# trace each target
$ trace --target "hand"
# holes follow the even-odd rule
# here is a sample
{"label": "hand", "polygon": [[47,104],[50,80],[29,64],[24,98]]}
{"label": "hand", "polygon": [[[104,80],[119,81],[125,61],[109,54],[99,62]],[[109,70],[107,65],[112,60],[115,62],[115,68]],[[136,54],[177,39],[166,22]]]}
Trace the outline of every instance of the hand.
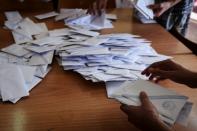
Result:
{"label": "hand", "polygon": [[149,5],[148,8],[152,9],[154,13],[155,16],[158,17],[160,16],[166,11],[180,1],[181,0],[166,0],[168,1],[156,4]]}
{"label": "hand", "polygon": [[154,80],[155,82],[159,82],[160,80],[169,79],[174,81],[178,83],[185,84],[191,86],[190,84],[192,84],[191,82],[197,83],[195,82],[197,79],[197,74],[186,69],[170,60],[166,60],[164,61],[154,63],[147,68],[141,73],[144,75],[149,76],[149,80]]}
{"label": "hand", "polygon": [[127,114],[129,122],[133,123],[135,126],[143,131],[171,131],[171,129],[166,126],[159,118],[159,114],[154,106],[150,101],[146,93],[145,92],[141,92],[140,95],[141,106],[133,106],[121,105],[121,110]]}
{"label": "hand", "polygon": [[102,10],[104,9],[105,11],[107,4],[107,0],[95,0],[92,4],[91,6],[90,4],[90,6],[87,13],[89,13],[94,15],[99,14],[97,15],[101,15]]}

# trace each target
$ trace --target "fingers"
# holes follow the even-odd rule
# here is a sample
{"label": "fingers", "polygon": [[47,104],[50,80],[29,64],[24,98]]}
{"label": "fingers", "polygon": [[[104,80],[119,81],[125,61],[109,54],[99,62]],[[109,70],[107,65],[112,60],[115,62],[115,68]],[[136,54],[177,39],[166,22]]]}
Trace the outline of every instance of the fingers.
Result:
{"label": "fingers", "polygon": [[102,5],[104,3],[102,3],[98,0],[96,2],[97,12],[100,17],[101,13]]}
{"label": "fingers", "polygon": [[89,13],[95,15],[99,15],[99,17],[102,13],[102,9],[105,9],[106,8],[107,0],[97,0],[91,5],[90,6],[87,13]]}

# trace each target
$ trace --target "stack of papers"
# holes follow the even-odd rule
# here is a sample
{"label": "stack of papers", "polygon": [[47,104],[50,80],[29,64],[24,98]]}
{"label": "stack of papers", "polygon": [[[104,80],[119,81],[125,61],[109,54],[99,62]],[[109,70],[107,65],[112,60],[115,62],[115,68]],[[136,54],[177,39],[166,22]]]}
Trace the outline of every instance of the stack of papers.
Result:
{"label": "stack of papers", "polygon": [[151,101],[158,111],[162,120],[168,124],[172,125],[176,122],[180,122],[181,124],[186,125],[186,122],[190,113],[192,107],[191,103],[187,101],[188,99],[187,97],[179,94],[173,91],[160,86],[151,82],[143,80],[139,80],[135,81],[117,82],[108,82],[106,83],[108,96],[111,98],[114,98],[122,103],[129,105],[139,106],[140,105],[139,94],[141,91],[145,91],[148,95]]}
{"label": "stack of papers", "polygon": [[13,36],[16,44],[18,44],[28,42],[31,40],[33,40],[33,36],[43,33],[47,32],[48,30],[45,23],[34,23],[31,19],[27,18],[22,18],[22,17],[18,11],[8,11],[10,12],[5,12],[6,18],[9,20],[5,21],[5,26],[12,31]]}
{"label": "stack of papers", "polygon": [[148,6],[155,3],[154,0],[136,0],[132,1],[134,8],[138,11],[136,11],[135,15],[137,18],[138,19],[143,23],[146,24],[152,23],[156,23],[156,21],[154,19],[154,14],[152,10],[148,8]]}
{"label": "stack of papers", "polygon": [[[12,31],[13,36],[15,41],[16,42],[6,47],[1,49],[0,54],[0,63],[2,67],[0,71],[2,74],[9,70],[11,72],[7,74],[8,76],[5,75],[4,79],[4,84],[0,84],[0,93],[1,91],[0,97],[4,101],[10,101],[15,103],[21,98],[29,95],[29,91],[39,83],[48,73],[51,69],[50,64],[51,64],[56,50],[60,50],[65,48],[67,46],[73,45],[78,46],[77,42],[78,43],[84,43],[88,39],[94,37],[98,37],[100,34],[97,32],[82,29],[78,30],[71,29],[65,28],[60,29],[48,30],[45,23],[34,23],[31,19],[27,18],[22,18],[19,12],[15,11],[11,12],[5,12],[6,16],[8,20],[8,25],[5,21],[5,26]],[[47,14],[36,16],[41,19],[54,15],[54,12]],[[12,74],[13,77],[9,79]],[[29,79],[26,81],[27,76]],[[17,23],[13,22],[17,21]],[[6,91],[4,90],[6,87]]]}
{"label": "stack of papers", "polygon": [[[153,63],[171,58],[171,57],[159,54],[150,46],[151,42],[138,36],[133,35],[129,34],[106,34],[108,35],[103,35],[86,38],[81,41],[74,40],[74,42],[67,43],[58,48],[56,52],[59,56],[58,60],[60,65],[64,67],[65,70],[73,70],[81,74],[85,79],[90,80],[94,82],[105,81],[103,82],[112,81],[117,81],[136,80],[140,78],[143,79],[148,79],[141,75],[141,70],[142,71],[148,66]],[[83,35],[89,35],[89,33],[83,32]],[[81,33],[81,37],[83,38]]]}
{"label": "stack of papers", "polygon": [[[0,54],[0,67],[1,65],[0,73],[2,80],[0,87],[1,97],[3,101],[10,101],[15,103],[21,98],[29,95],[29,91],[39,83],[48,73],[51,69],[50,65],[52,61],[56,47],[63,41],[63,37],[50,37],[48,30],[45,23],[34,23],[31,19],[27,18],[22,18],[19,12],[15,11],[11,12],[5,12],[9,24],[7,25],[5,21],[5,26],[12,31],[13,36],[16,42],[6,47],[1,49]],[[18,22],[14,24],[14,20]],[[14,25],[16,26],[11,26]]]}
{"label": "stack of papers", "polygon": [[60,9],[60,13],[55,19],[56,21],[60,20],[64,20],[65,24],[70,27],[75,29],[98,30],[108,28],[113,28],[113,26],[110,20],[108,19],[115,20],[118,18],[114,15],[110,15],[112,14],[106,15],[109,17],[106,17],[105,11],[102,11],[101,15],[91,15],[87,14],[87,10],[81,9]]}

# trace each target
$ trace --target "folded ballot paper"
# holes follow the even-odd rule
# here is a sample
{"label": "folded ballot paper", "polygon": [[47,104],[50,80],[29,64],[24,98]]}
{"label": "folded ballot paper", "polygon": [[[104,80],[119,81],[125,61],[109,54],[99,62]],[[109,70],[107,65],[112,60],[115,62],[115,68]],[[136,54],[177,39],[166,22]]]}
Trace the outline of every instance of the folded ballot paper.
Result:
{"label": "folded ballot paper", "polygon": [[[136,81],[116,82],[110,82],[106,83],[107,93],[110,98],[114,98],[122,103],[129,105],[140,106],[139,93],[142,91],[146,92],[148,95],[151,101],[158,111],[162,120],[168,124],[172,125],[176,122],[180,122],[181,124],[186,125],[186,120],[188,117],[191,110],[192,104],[188,101],[188,97],[179,94],[173,91],[148,81],[142,80],[138,80]],[[179,119],[182,118],[184,119]]]}
{"label": "folded ballot paper", "polygon": [[15,103],[21,98],[29,95],[29,91],[35,86],[43,79],[40,78],[35,76],[36,72],[36,67],[30,66],[18,65],[6,63],[2,64],[0,64],[0,76],[1,80],[0,85],[0,94],[2,101],[11,101],[9,102]]}
{"label": "folded ballot paper", "polygon": [[132,0],[132,3],[135,9],[136,9],[135,13],[135,17],[141,21],[142,23],[147,24],[152,23],[156,23],[156,21],[154,19],[154,14],[152,10],[147,7],[147,6],[155,3],[155,1],[153,0]]}

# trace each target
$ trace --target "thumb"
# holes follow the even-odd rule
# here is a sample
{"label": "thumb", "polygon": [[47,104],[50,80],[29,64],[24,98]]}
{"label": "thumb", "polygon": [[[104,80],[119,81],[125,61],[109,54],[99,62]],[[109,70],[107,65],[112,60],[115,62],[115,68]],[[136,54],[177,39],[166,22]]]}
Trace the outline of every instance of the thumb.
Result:
{"label": "thumb", "polygon": [[141,93],[140,91],[140,100],[143,107],[150,107],[150,105],[152,105],[149,99],[147,94],[146,93],[142,91]]}

